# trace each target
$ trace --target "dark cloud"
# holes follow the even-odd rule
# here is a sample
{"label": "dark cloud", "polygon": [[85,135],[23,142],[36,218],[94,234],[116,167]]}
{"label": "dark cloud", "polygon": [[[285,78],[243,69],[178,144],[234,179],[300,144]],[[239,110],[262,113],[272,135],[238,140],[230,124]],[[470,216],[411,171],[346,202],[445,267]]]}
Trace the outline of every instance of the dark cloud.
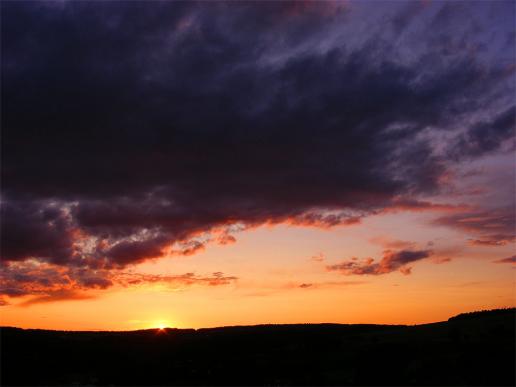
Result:
{"label": "dark cloud", "polygon": [[406,28],[410,26],[411,22],[416,18],[419,13],[423,11],[425,6],[424,2],[418,1],[412,1],[405,6],[393,17],[391,22],[395,35],[400,35]]}
{"label": "dark cloud", "polygon": [[[186,256],[193,255],[200,251],[204,250],[205,248],[204,244],[201,242],[197,241],[193,240],[195,241],[190,241],[186,243],[182,244],[181,248],[177,253],[180,255]],[[223,241],[227,241],[229,239],[225,238],[227,239],[223,239]],[[227,242],[230,243],[232,242]],[[221,243],[224,244],[226,243]]]}
{"label": "dark cloud", "polygon": [[471,158],[481,156],[489,152],[495,151],[504,141],[514,137],[516,129],[516,107],[513,106],[497,115],[491,122],[482,122],[471,127],[468,131],[457,138],[450,148],[450,152],[454,158],[459,159],[465,157]]}
{"label": "dark cloud", "polygon": [[493,261],[495,263],[501,263],[516,264],[516,255],[513,255],[513,256],[497,260]]}
{"label": "dark cloud", "polygon": [[454,228],[467,233],[475,237],[469,240],[472,245],[491,246],[499,246],[506,245],[513,242],[516,238],[516,221],[515,212],[513,207],[500,208],[489,210],[472,210],[444,216],[438,218],[433,222],[436,224]]}
{"label": "dark cloud", "polygon": [[[381,246],[385,249],[384,255],[386,252],[390,254],[393,251],[424,251],[431,252],[432,257],[431,261],[436,264],[441,264],[450,262],[452,260],[451,256],[455,256],[461,253],[462,250],[456,247],[453,248],[439,247],[432,241],[427,242],[424,246],[427,250],[423,250],[420,245],[416,242],[407,241],[392,239],[385,237],[374,237],[369,240],[370,242]],[[410,274],[410,269],[406,269],[406,274]]]}
{"label": "dark cloud", "polygon": [[0,295],[12,297],[17,297],[29,295],[36,295],[50,298],[54,295],[59,295],[62,299],[64,294],[77,294],[84,290],[93,289],[105,289],[113,284],[109,279],[110,274],[105,271],[82,270],[72,269],[53,264],[42,263],[34,261],[26,261],[5,264],[0,267]]}
{"label": "dark cloud", "polygon": [[156,237],[151,237],[142,241],[123,241],[116,244],[109,248],[105,253],[106,257],[120,265],[123,266],[128,263],[136,263],[140,260],[162,256],[162,247],[167,240],[164,236],[159,235]]}
{"label": "dark cloud", "polygon": [[54,262],[67,262],[73,254],[71,228],[65,212],[57,205],[46,202],[21,202],[11,201],[2,203],[0,217],[0,226],[2,236],[1,245],[2,259],[12,261],[22,260],[28,257],[39,257]]}
{"label": "dark cloud", "polygon": [[15,297],[34,296],[20,305],[31,305],[37,303],[89,298],[94,297],[86,291],[94,289],[100,290],[115,286],[130,286],[145,285],[157,283],[163,284],[172,289],[179,289],[195,285],[208,286],[219,286],[228,285],[235,282],[238,277],[225,275],[221,272],[215,272],[208,276],[201,276],[194,273],[187,273],[179,275],[155,275],[139,273],[126,272],[118,270],[93,270],[89,268],[70,268],[52,264],[42,263],[34,261],[8,263],[0,267],[0,296]]}
{"label": "dark cloud", "polygon": [[381,260],[377,262],[372,258],[368,258],[361,260],[355,258],[336,264],[327,266],[327,270],[332,271],[337,271],[345,275],[375,275],[386,274],[398,270],[404,274],[411,274],[411,268],[408,264],[427,258],[433,255],[432,250],[405,250],[395,251],[387,250],[383,252]]}
{"label": "dark cloud", "polygon": [[[444,209],[420,198],[438,192],[452,158],[428,132],[452,133],[469,158],[493,151],[509,138],[514,108],[506,108],[511,76],[504,61],[487,59],[459,49],[443,58],[441,48],[428,40],[433,33],[426,10],[405,3],[387,24],[404,38],[417,17],[422,28],[418,33],[409,31],[425,49],[423,53],[408,44],[409,57],[395,39],[365,27],[379,24],[373,19],[360,20],[343,4],[312,2],[245,3],[122,2],[3,2],[1,15],[2,63],[2,260],[11,262],[34,259],[78,270],[113,270],[165,254],[190,255],[203,249],[214,229],[283,223],[319,227],[356,224],[366,215],[390,210]],[[497,111],[506,110],[488,124],[471,114]],[[84,277],[83,285],[108,286],[103,281]],[[347,28],[373,32],[349,34]],[[463,37],[475,41],[483,37],[477,34]],[[229,234],[218,243],[234,242]],[[468,130],[460,135],[455,132],[459,126]],[[446,16],[460,22],[458,13]],[[510,14],[502,8],[498,15]]]}
{"label": "dark cloud", "polygon": [[90,289],[92,288],[103,289],[113,286],[113,282],[108,274],[104,272],[96,272],[91,270],[85,269],[75,269],[71,272],[72,278],[75,280],[77,288],[78,287]]}

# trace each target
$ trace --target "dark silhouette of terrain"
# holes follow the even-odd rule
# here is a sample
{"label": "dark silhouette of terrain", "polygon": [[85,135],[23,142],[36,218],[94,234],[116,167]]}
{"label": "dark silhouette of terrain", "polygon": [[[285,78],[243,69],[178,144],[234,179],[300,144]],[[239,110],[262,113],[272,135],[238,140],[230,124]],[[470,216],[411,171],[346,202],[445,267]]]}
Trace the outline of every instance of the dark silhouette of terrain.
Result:
{"label": "dark silhouette of terrain", "polygon": [[29,330],[14,328],[1,328],[1,385],[271,385],[515,385],[515,308],[459,315],[444,322],[413,326],[320,324],[244,326],[194,330],[186,329],[145,330],[126,332],[80,332]]}

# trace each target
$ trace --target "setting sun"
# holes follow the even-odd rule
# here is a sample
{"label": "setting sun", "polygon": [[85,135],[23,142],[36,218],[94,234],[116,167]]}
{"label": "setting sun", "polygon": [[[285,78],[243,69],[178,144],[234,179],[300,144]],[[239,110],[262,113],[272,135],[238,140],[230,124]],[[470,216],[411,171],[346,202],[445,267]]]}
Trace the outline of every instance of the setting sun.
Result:
{"label": "setting sun", "polygon": [[162,330],[166,329],[169,325],[168,323],[163,321],[159,321],[153,325],[153,328],[158,328],[156,329]]}

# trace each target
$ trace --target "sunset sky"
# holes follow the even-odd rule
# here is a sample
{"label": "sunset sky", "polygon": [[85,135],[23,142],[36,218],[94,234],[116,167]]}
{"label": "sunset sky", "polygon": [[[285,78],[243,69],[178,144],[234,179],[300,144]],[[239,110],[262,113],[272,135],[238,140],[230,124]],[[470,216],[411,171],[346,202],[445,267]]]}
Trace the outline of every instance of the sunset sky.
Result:
{"label": "sunset sky", "polygon": [[511,306],[516,304],[515,189],[516,2],[512,1],[437,1],[213,2],[63,1],[1,1],[1,215],[0,326],[79,330],[127,330],[165,326],[182,328],[271,323],[421,323],[439,321],[461,312]]}

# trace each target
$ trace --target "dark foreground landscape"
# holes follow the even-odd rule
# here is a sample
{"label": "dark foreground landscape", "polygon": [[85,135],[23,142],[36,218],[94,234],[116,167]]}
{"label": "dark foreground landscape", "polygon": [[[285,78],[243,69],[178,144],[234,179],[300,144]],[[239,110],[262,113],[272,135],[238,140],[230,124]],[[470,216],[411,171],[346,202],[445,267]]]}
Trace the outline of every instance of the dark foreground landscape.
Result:
{"label": "dark foreground landscape", "polygon": [[145,330],[129,332],[71,332],[1,328],[1,385],[288,385],[515,385],[515,308],[494,311],[463,314],[444,322],[414,326],[359,325],[324,324],[247,326],[192,330],[188,329]]}

